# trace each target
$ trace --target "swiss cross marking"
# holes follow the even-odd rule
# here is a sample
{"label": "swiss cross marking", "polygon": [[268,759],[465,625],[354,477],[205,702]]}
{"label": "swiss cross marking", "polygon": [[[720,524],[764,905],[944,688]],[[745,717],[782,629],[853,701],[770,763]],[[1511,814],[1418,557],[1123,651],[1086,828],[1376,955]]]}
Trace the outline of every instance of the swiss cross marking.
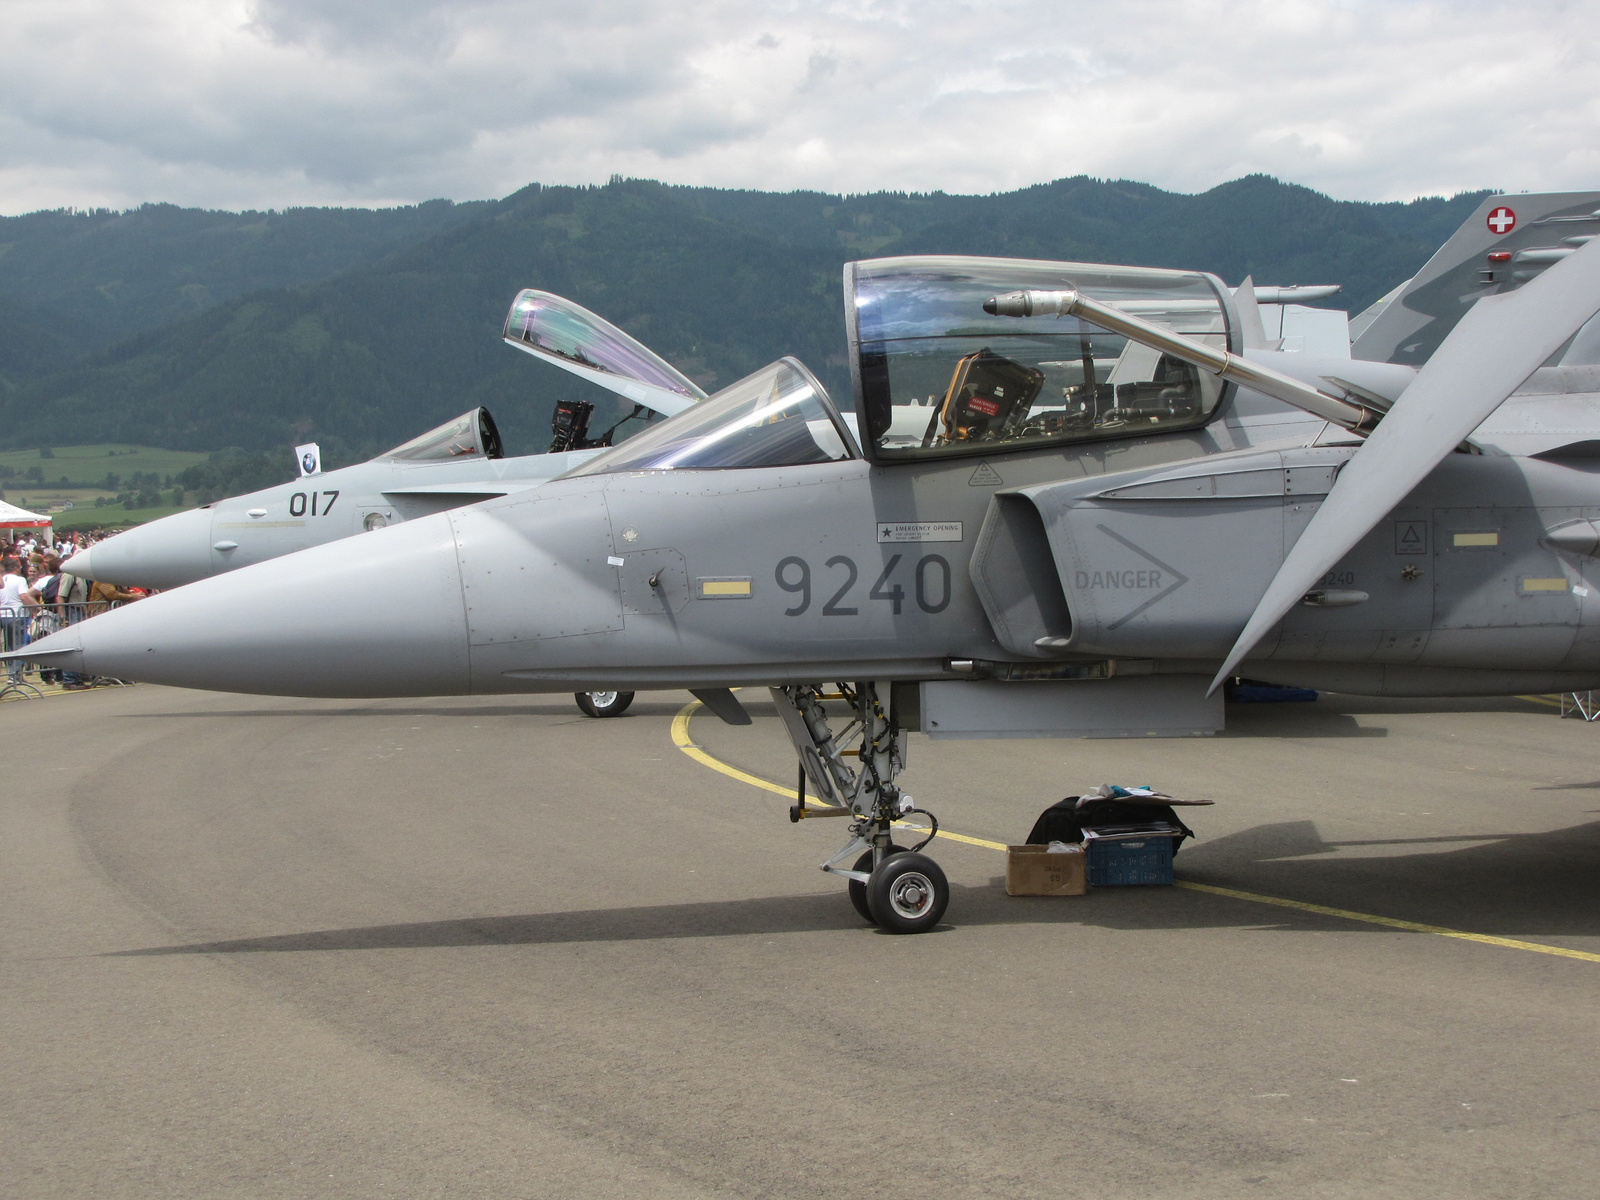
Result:
{"label": "swiss cross marking", "polygon": [[1510,232],[1515,226],[1517,218],[1515,212],[1508,207],[1502,205],[1492,210],[1487,218],[1488,228],[1497,235],[1502,236]]}

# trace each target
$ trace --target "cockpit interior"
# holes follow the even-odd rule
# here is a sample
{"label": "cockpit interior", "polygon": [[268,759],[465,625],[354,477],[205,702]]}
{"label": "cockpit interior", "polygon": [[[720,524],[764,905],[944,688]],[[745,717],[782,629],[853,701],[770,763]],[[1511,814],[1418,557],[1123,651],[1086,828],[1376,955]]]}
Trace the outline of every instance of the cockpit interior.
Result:
{"label": "cockpit interior", "polygon": [[1216,411],[1224,386],[1195,367],[1075,318],[990,316],[982,311],[982,300],[1001,291],[1072,288],[1223,350],[1228,347],[1227,311],[1215,280],[1199,273],[971,258],[941,257],[873,260],[847,266],[846,287],[858,408],[874,459],[891,460],[990,452],[999,444],[1021,447],[1169,430],[1203,423]]}

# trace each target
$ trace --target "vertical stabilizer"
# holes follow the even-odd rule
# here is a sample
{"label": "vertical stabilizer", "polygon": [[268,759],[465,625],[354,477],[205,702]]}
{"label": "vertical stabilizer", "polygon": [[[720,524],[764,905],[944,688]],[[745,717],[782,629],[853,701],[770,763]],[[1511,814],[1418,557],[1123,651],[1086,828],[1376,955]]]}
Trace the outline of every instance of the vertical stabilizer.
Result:
{"label": "vertical stabilizer", "polygon": [[1352,323],[1354,358],[1422,366],[1479,297],[1513,291],[1600,233],[1600,191],[1506,194],[1490,195],[1396,295],[1387,296]]}

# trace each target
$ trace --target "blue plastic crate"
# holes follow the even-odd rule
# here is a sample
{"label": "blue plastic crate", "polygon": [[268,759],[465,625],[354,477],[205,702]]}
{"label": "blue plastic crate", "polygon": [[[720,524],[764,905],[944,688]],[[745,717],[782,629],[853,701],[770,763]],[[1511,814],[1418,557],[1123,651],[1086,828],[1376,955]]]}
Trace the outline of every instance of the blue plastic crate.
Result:
{"label": "blue plastic crate", "polygon": [[1088,881],[1091,887],[1142,885],[1171,885],[1173,881],[1174,839],[1169,837],[1152,837],[1144,840],[1120,840],[1090,839],[1087,848]]}

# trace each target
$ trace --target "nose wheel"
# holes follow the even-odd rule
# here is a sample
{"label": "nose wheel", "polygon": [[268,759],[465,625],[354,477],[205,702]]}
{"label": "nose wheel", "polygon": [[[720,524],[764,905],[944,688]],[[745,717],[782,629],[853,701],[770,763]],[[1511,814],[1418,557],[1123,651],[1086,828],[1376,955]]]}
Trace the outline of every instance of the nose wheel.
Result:
{"label": "nose wheel", "polygon": [[[773,688],[773,696],[801,760],[799,804],[790,808],[791,821],[841,816],[850,819],[850,840],[821,869],[846,877],[849,899],[862,918],[891,933],[922,933],[935,927],[943,917],[949,901],[949,883],[940,866],[920,851],[937,835],[938,823],[931,813],[917,807],[893,782],[905,762],[905,737],[880,701],[875,684],[860,683],[825,698],[846,701],[853,710],[851,722],[836,735],[831,728],[822,702],[826,695],[815,685]],[[894,824],[913,813],[926,817],[932,826],[926,838],[911,849],[893,844],[891,833]],[[806,805],[807,784],[822,803]],[[859,736],[860,748],[848,751],[839,748]]]}
{"label": "nose wheel", "polygon": [[936,862],[921,854],[909,852],[884,859],[873,871],[865,888],[871,918],[887,932],[902,934],[922,933],[935,927],[942,918],[949,901],[949,886],[946,876]]}

